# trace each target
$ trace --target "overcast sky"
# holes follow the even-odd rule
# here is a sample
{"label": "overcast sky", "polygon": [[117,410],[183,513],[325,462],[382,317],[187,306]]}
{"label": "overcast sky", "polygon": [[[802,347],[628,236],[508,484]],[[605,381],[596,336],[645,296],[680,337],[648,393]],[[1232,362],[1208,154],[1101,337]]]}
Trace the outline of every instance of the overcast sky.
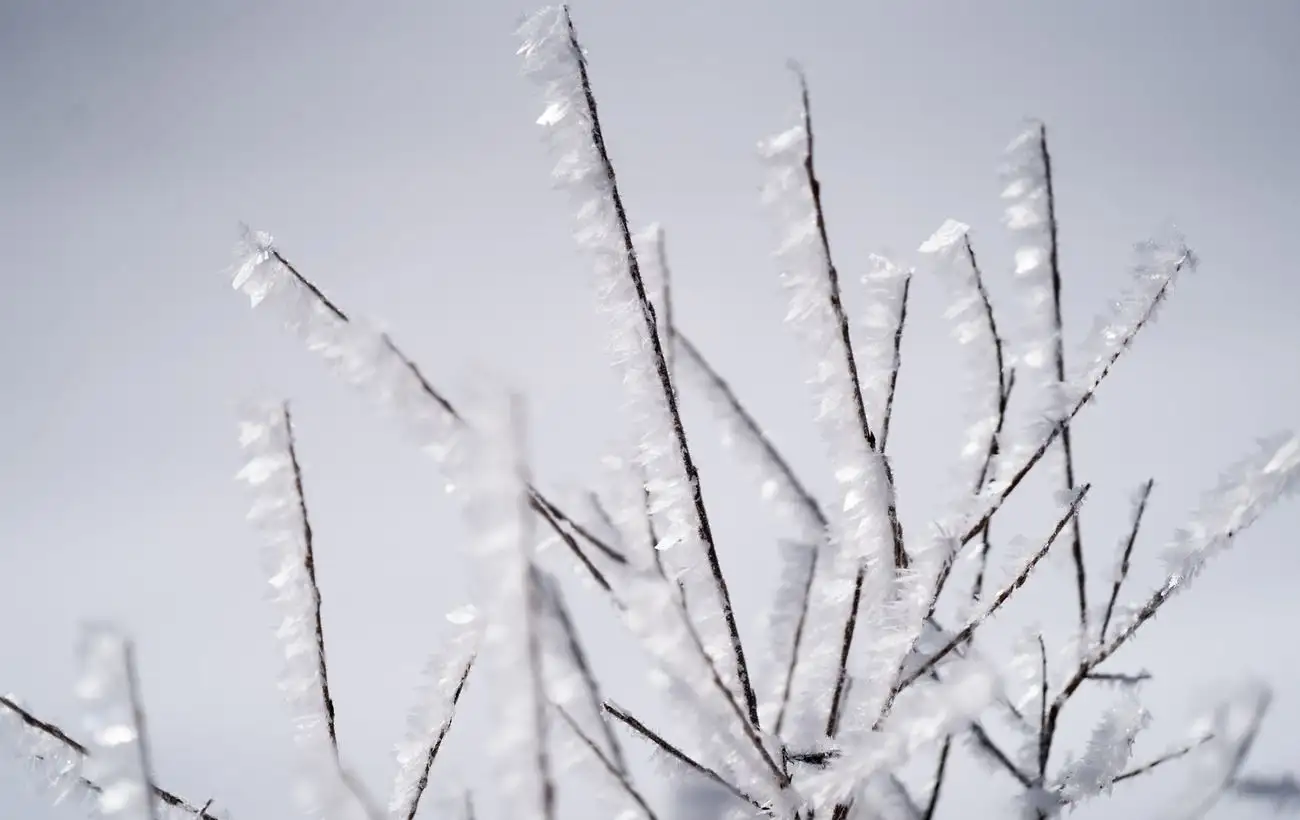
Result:
{"label": "overcast sky", "polygon": [[[0,370],[5,378],[0,413],[0,689],[20,693],[37,713],[77,729],[75,641],[86,618],[111,618],[135,637],[160,782],[249,819],[285,814],[290,750],[256,540],[246,523],[235,422],[245,399],[292,399],[314,522],[343,754],[383,796],[412,690],[445,612],[465,601],[460,527],[433,468],[390,423],[227,285],[239,221],[270,231],[297,266],[354,313],[380,320],[448,393],[461,395],[484,364],[503,372],[528,396],[536,471],[545,487],[580,491],[600,478],[600,457],[620,447],[619,399],[592,296],[590,262],[575,252],[567,199],[551,187],[537,92],[519,73],[513,28],[528,8],[512,1],[327,3],[10,0],[0,5]],[[756,141],[793,124],[795,95],[785,62],[796,56],[809,72],[832,243],[847,282],[854,283],[873,250],[908,254],[948,216],[969,222],[996,289],[1009,277],[1011,240],[1000,226],[999,152],[1030,115],[1048,122],[1056,172],[1069,338],[1076,343],[1123,282],[1131,244],[1175,222],[1203,261],[1083,418],[1077,435],[1082,475],[1097,486],[1083,526],[1106,571],[1131,490],[1150,475],[1158,480],[1145,548],[1151,553],[1253,438],[1300,424],[1300,287],[1292,245],[1300,214],[1299,5],[1290,1],[1053,3],[585,2],[573,10],[590,57],[606,133],[634,223],[663,222],[677,279],[676,315],[817,486],[827,486],[797,345],[784,329],[771,226],[759,209]],[[1201,691],[1256,675],[1274,683],[1279,697],[1252,764],[1273,771],[1300,762],[1300,662],[1285,623],[1296,621],[1300,505],[1290,504],[1252,531],[1123,658],[1153,672],[1154,754]],[[905,351],[895,449],[904,516],[920,530],[951,495],[948,468],[957,449],[955,349],[943,326],[940,288],[922,280]],[[771,528],[698,399],[687,399],[688,419],[747,635],[754,641],[773,569]],[[641,683],[640,662],[599,604],[578,603],[613,694],[658,715]],[[80,815],[32,796],[20,763],[0,764],[0,816],[33,820]],[[1090,808],[1085,817],[1146,816],[1179,781],[1175,773]],[[461,725],[440,783],[479,776],[480,702]],[[1067,624],[1068,596],[1040,594],[1025,623]],[[996,816],[1010,791],[993,777],[963,807]],[[1066,590],[1067,567],[1048,563],[1044,588]],[[1217,818],[1266,816],[1265,811],[1221,806]],[[1157,581],[1153,563],[1133,595]]]}

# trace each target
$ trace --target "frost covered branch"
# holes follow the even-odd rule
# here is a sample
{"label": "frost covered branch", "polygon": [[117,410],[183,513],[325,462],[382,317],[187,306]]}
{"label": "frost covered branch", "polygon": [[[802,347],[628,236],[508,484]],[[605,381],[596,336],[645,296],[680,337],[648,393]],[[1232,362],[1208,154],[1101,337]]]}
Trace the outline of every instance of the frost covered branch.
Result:
{"label": "frost covered branch", "polygon": [[[604,310],[611,316],[617,361],[623,372],[628,401],[643,426],[639,450],[654,508],[662,511],[667,525],[657,548],[666,550],[686,540],[703,552],[721,613],[749,723],[758,726],[757,704],[726,580],[721,568],[697,470],[687,440],[655,312],[645,286],[625,206],[602,131],[587,62],[566,7],[540,11],[521,28],[523,66],[544,88],[546,107],[537,124],[546,127],[561,157],[553,175],[571,191],[578,206],[579,242],[594,255]],[[721,651],[711,635],[705,640],[711,658]],[[688,585],[695,573],[684,573]]]}

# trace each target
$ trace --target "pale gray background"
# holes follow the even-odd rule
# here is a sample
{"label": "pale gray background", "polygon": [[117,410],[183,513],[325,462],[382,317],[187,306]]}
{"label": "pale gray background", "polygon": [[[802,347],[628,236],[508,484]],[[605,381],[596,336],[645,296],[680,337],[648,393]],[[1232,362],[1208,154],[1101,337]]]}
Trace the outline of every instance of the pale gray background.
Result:
{"label": "pale gray background", "polygon": [[[21,693],[38,712],[76,728],[74,644],[83,618],[110,616],[136,636],[160,781],[200,801],[211,795],[240,817],[269,817],[287,810],[288,732],[272,681],[277,668],[255,539],[244,524],[234,420],[242,399],[292,398],[315,523],[344,755],[384,794],[411,690],[446,610],[462,602],[466,571],[454,554],[461,532],[431,466],[364,402],[338,384],[267,316],[251,313],[223,276],[240,219],[273,232],[293,261],[354,312],[384,320],[431,375],[460,396],[476,363],[501,365],[530,398],[536,468],[548,487],[585,487],[619,434],[617,394],[590,296],[590,265],[574,253],[567,200],[549,188],[537,90],[519,76],[512,27],[527,7],[516,2],[6,2],[0,5],[0,320],[3,423],[0,427],[0,688]],[[609,140],[634,221],[664,221],[678,278],[678,316],[813,477],[822,463],[770,253],[775,239],[759,208],[755,141],[790,124],[793,98],[785,58],[801,58],[812,82],[834,248],[850,282],[881,247],[908,252],[948,215],[973,223],[991,278],[1006,280],[1010,245],[999,225],[998,153],[1026,115],[1047,120],[1055,152],[1072,341],[1121,283],[1130,243],[1176,220],[1204,261],[1079,426],[1080,467],[1098,488],[1084,525],[1107,568],[1131,488],[1151,473],[1159,478],[1147,554],[1252,438],[1300,422],[1300,292],[1295,272],[1300,6],[1292,2],[927,3],[589,2],[574,10],[591,59]],[[1143,749],[1157,752],[1199,690],[1256,673],[1279,687],[1273,721],[1254,759],[1257,769],[1300,766],[1300,663],[1295,642],[1298,508],[1294,503],[1251,532],[1188,597],[1175,602],[1124,663],[1156,672],[1150,702],[1163,726]],[[904,513],[919,530],[952,490],[945,469],[955,448],[954,356],[933,282],[920,283],[896,432]],[[751,641],[772,572],[770,531],[697,401],[687,403],[723,553]],[[607,624],[590,627],[614,695],[645,704],[635,652]],[[0,817],[77,817],[31,796],[19,763],[0,764]],[[1089,810],[1088,817],[1146,816],[1179,781],[1172,775]],[[461,725],[443,780],[477,772],[481,701]],[[1030,621],[1065,624],[1064,565],[1048,566]],[[966,816],[1002,811],[1004,777],[967,788]],[[1218,818],[1265,816],[1263,810],[1221,807]],[[588,624],[609,610],[582,605]],[[1156,581],[1151,565],[1133,594]]]}

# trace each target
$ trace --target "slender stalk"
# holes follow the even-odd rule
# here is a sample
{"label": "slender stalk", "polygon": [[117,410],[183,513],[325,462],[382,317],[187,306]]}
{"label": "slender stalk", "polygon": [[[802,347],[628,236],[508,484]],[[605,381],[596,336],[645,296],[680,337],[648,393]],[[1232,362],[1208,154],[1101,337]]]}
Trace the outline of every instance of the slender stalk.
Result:
{"label": "slender stalk", "polygon": [[590,127],[590,137],[608,186],[607,190],[613,205],[626,262],[626,270],[636,293],[657,375],[671,423],[685,479],[690,487],[697,523],[697,535],[704,549],[730,639],[738,678],[750,721],[755,728],[759,725],[757,699],[752,686],[742,644],[725,577],[721,568],[703,496],[699,474],[690,450],[654,314],[639,267],[625,208],[599,120],[598,108],[590,80],[586,58],[567,7],[563,7],[562,12],[572,53],[577,69]]}
{"label": "slender stalk", "polygon": [[804,161],[804,170],[810,189],[818,238],[825,256],[830,308],[838,326],[840,345],[852,391],[854,407],[863,436],[869,448],[879,453],[883,465],[887,487],[888,505],[887,513],[893,536],[895,566],[901,570],[910,564],[904,545],[903,534],[896,507],[896,489],[891,467],[871,428],[866,412],[858,370],[854,355],[849,322],[842,303],[838,272],[832,259],[824,210],[821,195],[821,185],[816,173],[814,159],[814,142],[808,85],[802,70],[796,64],[793,68],[799,84],[803,123],[807,146]]}
{"label": "slender stalk", "polygon": [[1063,529],[1078,511],[1089,490],[1089,485],[1084,484],[1069,507],[1058,521],[1046,541],[1025,563],[1010,583],[999,592],[984,610],[969,620],[965,626],[942,648],[928,658],[909,674],[903,677],[895,689],[895,694],[905,689],[934,667],[940,661],[968,639],[971,633],[993,614],[1025,583],[1035,567],[1046,555]]}
{"label": "slender stalk", "polygon": [[1104,642],[1109,627],[1120,590],[1129,573],[1131,557],[1151,492],[1154,485],[1154,478],[1149,480],[1141,487],[1128,534],[1124,543],[1119,570],[1113,583],[1098,637],[1099,642]]}
{"label": "slender stalk", "polygon": [[1165,753],[1149,761],[1127,770],[1116,777],[1114,783],[1126,781],[1145,774],[1165,764],[1182,758],[1212,739],[1214,735],[1208,735],[1193,742],[1171,751]]}
{"label": "slender stalk", "polygon": [[[1143,312],[1142,316],[1124,336],[1084,392],[1079,396],[1065,415],[1043,439],[1024,464],[1019,467],[996,495],[989,507],[981,517],[967,529],[960,540],[961,545],[967,543],[981,531],[1049,450],[1064,430],[1090,401],[1123,354],[1128,350],[1141,330],[1148,325],[1155,310],[1164,299],[1174,279],[1170,276],[1161,285]],[[1175,265],[1175,273],[1190,263],[1190,257],[1185,256]]]}
{"label": "slender stalk", "polygon": [[649,728],[642,722],[609,700],[604,703],[605,712],[675,760],[724,789],[739,800],[766,814],[771,814],[770,810],[713,770],[702,764]]}
{"label": "slender stalk", "polygon": [[[578,536],[616,563],[626,563],[625,557],[564,513],[535,487],[529,486],[532,506],[603,590],[611,592],[609,582],[584,553],[572,534],[566,531],[561,524],[572,529]],[[419,367],[385,334],[380,338],[385,348],[415,380],[423,394],[459,425],[472,433],[472,427],[445,395],[431,384]],[[274,246],[266,249],[271,258],[285,270],[293,283],[336,320],[349,325],[353,320],[348,314],[324,293],[322,289],[306,277]]]}
{"label": "slender stalk", "polygon": [[[600,714],[603,699],[599,683],[591,667],[576,628],[558,584],[547,582],[541,573],[534,571],[536,581],[545,593],[551,614],[560,627],[565,639],[566,650],[578,672],[585,694],[595,714]],[[615,766],[620,774],[626,777],[629,772],[620,742],[608,723],[602,720],[601,727],[610,752],[610,763]],[[564,711],[557,703],[556,708]]]}
{"label": "slender stalk", "polygon": [[[1046,208],[1053,310],[1053,361],[1057,386],[1062,386],[1066,383],[1062,310],[1060,264],[1059,260],[1058,227],[1051,156],[1047,143],[1046,126],[1039,124],[1039,145],[1044,171]],[[1087,635],[1089,621],[1085,562],[1082,540],[1080,516],[1071,520],[1071,554],[1075,569],[1078,612],[1081,634]],[[1060,437],[1064,463],[1063,488],[1067,493],[1073,493],[1076,488],[1071,426],[1065,425],[1061,431]]]}
{"label": "slender stalk", "polygon": [[301,466],[297,456],[295,435],[289,406],[286,402],[282,409],[286,434],[286,450],[290,462],[304,545],[303,564],[312,598],[312,613],[318,681],[328,736],[335,761],[339,760],[335,706],[330,692],[322,614],[322,598],[316,572],[313,537],[313,532],[306,503]]}
{"label": "slender stalk", "polygon": [[900,309],[893,339],[892,358],[890,376],[881,426],[880,447],[882,454],[886,451],[890,433],[892,416],[901,364],[901,347],[907,315],[909,297],[912,279],[912,274],[908,273],[904,280],[900,302]]}
{"label": "slender stalk", "polygon": [[[625,766],[621,762],[610,759],[605,753],[583,730],[573,717],[558,704],[552,703],[552,707],[560,716],[583,745],[601,764],[619,785],[620,789],[638,806],[646,820],[658,820],[657,816],[630,780]],[[609,730],[608,722],[601,720],[602,726]]]}
{"label": "slender stalk", "polygon": [[945,738],[941,747],[935,772],[934,781],[925,810],[922,816],[923,820],[934,820],[938,805],[943,785],[952,744],[952,738],[950,734]]}
{"label": "slender stalk", "polygon": [[458,679],[450,701],[451,707],[446,718],[436,730],[434,740],[430,745],[421,766],[421,773],[412,796],[404,820],[414,820],[418,811],[420,801],[428,785],[432,767],[451,728],[457,706],[465,688],[474,663],[475,658],[471,655]]}

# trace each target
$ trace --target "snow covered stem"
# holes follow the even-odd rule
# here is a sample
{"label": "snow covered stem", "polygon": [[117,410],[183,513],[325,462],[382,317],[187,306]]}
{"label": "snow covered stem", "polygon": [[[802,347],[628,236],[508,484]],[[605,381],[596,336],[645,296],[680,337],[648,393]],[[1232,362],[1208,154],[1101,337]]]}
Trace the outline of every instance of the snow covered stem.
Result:
{"label": "snow covered stem", "polygon": [[1055,423],[1020,467],[1016,469],[994,494],[990,504],[981,516],[969,526],[959,540],[962,546],[978,535],[1020,484],[1040,461],[1078,414],[1091,400],[1102,383],[1142,329],[1147,326],[1158,307],[1162,304],[1177,274],[1195,262],[1191,252],[1184,250],[1169,275],[1164,278],[1142,308],[1142,313],[1132,325],[1126,328],[1102,363],[1095,370],[1085,388],[1070,405],[1059,421]]}
{"label": "snow covered stem", "polygon": [[1028,579],[1033,570],[1046,555],[1061,532],[1072,518],[1077,516],[1080,507],[1090,487],[1086,484],[1077,490],[1071,503],[1041,547],[1030,556],[1010,582],[978,613],[942,647],[900,680],[894,688],[895,693],[901,692],[935,667],[937,663],[968,640],[975,630],[1005,603]]}
{"label": "snow covered stem", "polygon": [[287,402],[276,407],[260,409],[243,422],[240,433],[241,444],[249,453],[248,461],[238,476],[254,490],[254,500],[248,516],[265,538],[264,552],[280,620],[275,631],[282,647],[285,665],[280,685],[292,709],[298,741],[309,748],[317,742],[316,731],[323,728],[330,755],[339,762],[334,703],[330,693],[322,616],[320,589],[316,574],[313,533],[307,509],[290,410]]}
{"label": "snow covered stem", "polygon": [[[548,107],[539,122],[554,127],[557,142],[565,131],[579,132],[586,145],[567,146],[560,173],[584,199],[580,211],[584,236],[595,246],[606,275],[614,279],[625,275],[626,282],[601,282],[616,293],[630,285],[640,317],[637,345],[649,356],[660,396],[637,396],[648,399],[654,428],[666,420],[670,428],[672,454],[656,452],[665,442],[642,442],[643,458],[659,461],[669,458],[672,483],[684,482],[690,495],[690,522],[705,556],[724,620],[748,720],[756,728],[759,723],[757,704],[727,584],[720,565],[697,470],[687,440],[653,306],[643,280],[626,211],[603,134],[585,56],[567,6],[541,11],[526,27],[532,30],[520,51],[531,70],[558,76],[547,84]],[[638,368],[639,362],[624,362],[625,367]]]}
{"label": "snow covered stem", "polygon": [[[450,400],[429,381],[417,365],[384,332],[371,339],[342,308],[296,268],[275,245],[269,234],[247,231],[245,252],[232,278],[232,287],[248,296],[254,308],[266,302],[274,304],[310,350],[336,366],[335,370],[347,381],[383,399],[398,395],[421,406],[406,409],[410,423],[429,439],[421,442],[436,456],[447,449],[448,426],[454,432],[474,430]],[[611,591],[609,581],[576,540],[581,539],[617,565],[627,560],[553,504],[536,487],[530,487],[530,503],[602,590]]]}
{"label": "snow covered stem", "polygon": [[[1028,234],[1031,244],[1021,248],[1016,255],[1016,274],[1038,284],[1041,279],[1050,291],[1050,300],[1046,306],[1039,301],[1044,294],[1036,287],[1030,287],[1031,310],[1036,312],[1051,311],[1041,318],[1033,344],[1040,348],[1036,353],[1049,355],[1055,390],[1059,391],[1066,383],[1062,310],[1062,281],[1059,258],[1058,227],[1051,154],[1049,150],[1045,123],[1036,123],[1012,144],[1013,177],[1003,196],[1013,201],[1006,214],[1011,227]],[[1078,613],[1081,634],[1087,635],[1089,615],[1086,570],[1082,541],[1080,519],[1077,515],[1070,523],[1070,552],[1074,564]],[[1067,423],[1060,431],[1060,443],[1063,461],[1063,491],[1073,494],[1076,484],[1071,429]]]}

